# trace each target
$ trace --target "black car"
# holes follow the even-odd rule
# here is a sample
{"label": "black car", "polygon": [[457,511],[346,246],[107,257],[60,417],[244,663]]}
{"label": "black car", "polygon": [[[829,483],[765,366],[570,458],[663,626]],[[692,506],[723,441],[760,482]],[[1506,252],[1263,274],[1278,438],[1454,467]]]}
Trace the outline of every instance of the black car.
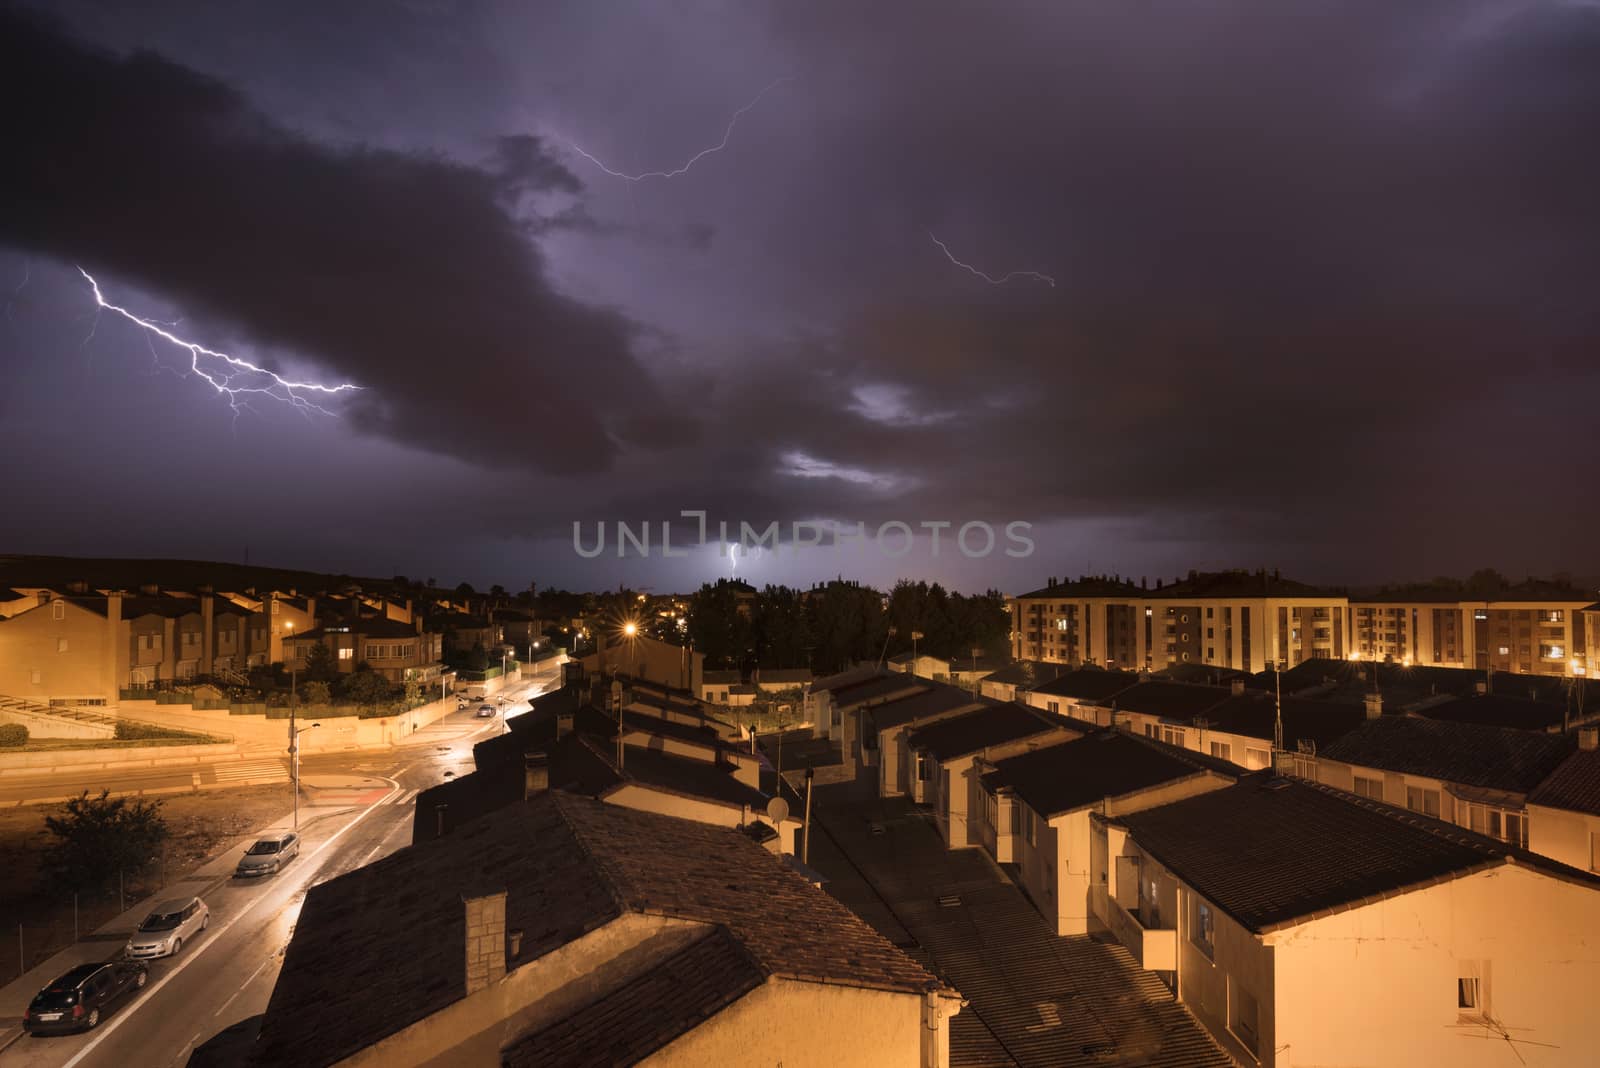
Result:
{"label": "black car", "polygon": [[141,961],[115,961],[83,964],[72,969],[48,985],[35,996],[24,1013],[24,1028],[30,1035],[92,1029],[97,1026],[110,1003],[145,986],[148,981],[148,967]]}

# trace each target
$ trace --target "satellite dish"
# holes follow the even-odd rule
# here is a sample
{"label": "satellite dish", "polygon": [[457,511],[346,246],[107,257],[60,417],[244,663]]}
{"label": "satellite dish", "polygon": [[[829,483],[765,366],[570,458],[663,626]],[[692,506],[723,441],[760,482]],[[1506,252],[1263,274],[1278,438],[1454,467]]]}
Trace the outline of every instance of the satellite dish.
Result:
{"label": "satellite dish", "polygon": [[781,797],[773,797],[769,802],[766,808],[766,816],[774,823],[780,823],[789,816],[789,806],[786,800]]}

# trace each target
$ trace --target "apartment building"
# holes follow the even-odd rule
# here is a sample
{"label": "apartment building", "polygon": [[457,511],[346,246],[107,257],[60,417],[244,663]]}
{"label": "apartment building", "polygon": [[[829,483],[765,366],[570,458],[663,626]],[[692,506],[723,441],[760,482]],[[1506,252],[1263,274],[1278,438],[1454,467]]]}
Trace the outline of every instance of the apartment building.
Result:
{"label": "apartment building", "polygon": [[1141,599],[1145,591],[1135,584],[1118,578],[1083,576],[1076,580],[1050,578],[1046,586],[1012,599],[1012,659],[1076,665],[1085,663],[1113,667],[1139,667],[1145,663],[1145,646],[1140,643]]}
{"label": "apartment building", "polygon": [[1592,595],[1539,581],[1508,588],[1492,598],[1469,598],[1454,590],[1407,589],[1355,599],[1350,604],[1350,655],[1400,664],[1465,668],[1542,675],[1590,676],[1593,663],[1589,630]]}
{"label": "apartment building", "polygon": [[352,673],[362,664],[393,681],[400,681],[437,667],[443,653],[441,633],[424,631],[421,616],[409,624],[386,619],[359,619],[324,625],[309,631],[287,633],[280,640],[284,668],[303,671],[313,648],[319,644],[326,646],[339,673]]}
{"label": "apartment building", "polygon": [[1014,658],[1139,670],[1161,670],[1172,666],[1203,665],[1255,673],[1276,663],[1289,667],[1316,657],[1346,657],[1349,599],[1341,593],[1285,579],[1275,572],[1226,571],[1211,573],[1191,572],[1187,578],[1168,584],[1158,579],[1153,587],[1104,576],[1057,582],[1014,599],[1012,651]]}
{"label": "apartment building", "polygon": [[174,593],[131,596],[115,591],[79,595],[36,590],[28,608],[0,621],[0,693],[44,704],[115,704],[123,690],[194,677],[238,671],[267,662],[271,647],[267,615],[246,610],[227,597],[210,594]]}
{"label": "apartment building", "polygon": [[1600,982],[1600,955],[1579,948],[1600,944],[1600,878],[1484,836],[1328,786],[1262,772],[1229,787],[1140,812],[1092,816],[1091,904],[1095,915],[1241,1063],[1273,1068],[1294,1065],[1572,1066],[1592,1059],[1591,993]]}

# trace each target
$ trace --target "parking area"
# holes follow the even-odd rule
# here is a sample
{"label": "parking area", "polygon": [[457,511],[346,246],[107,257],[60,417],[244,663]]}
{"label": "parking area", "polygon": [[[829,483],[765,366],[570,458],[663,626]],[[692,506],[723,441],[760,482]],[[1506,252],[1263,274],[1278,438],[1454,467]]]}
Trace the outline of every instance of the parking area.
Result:
{"label": "parking area", "polygon": [[1229,1068],[1236,1063],[1217,1046],[1153,973],[1142,970],[1122,946],[1088,937],[1056,937],[1015,884],[981,849],[947,850],[924,814],[902,799],[853,801],[823,789],[809,863],[831,880],[826,889],[959,990],[971,1003],[952,1023],[952,1068],[1064,1068],[1076,1065],[1148,1065],[1157,1068]]}

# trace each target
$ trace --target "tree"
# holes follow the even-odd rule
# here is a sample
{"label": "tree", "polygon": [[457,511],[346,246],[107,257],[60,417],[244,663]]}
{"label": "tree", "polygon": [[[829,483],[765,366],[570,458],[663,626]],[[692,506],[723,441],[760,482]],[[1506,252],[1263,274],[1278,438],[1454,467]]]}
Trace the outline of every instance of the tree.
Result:
{"label": "tree", "polygon": [[476,641],[467,656],[467,667],[474,671],[485,671],[489,665],[489,656],[483,644]]}
{"label": "tree", "polygon": [[326,683],[332,682],[339,674],[331,652],[325,643],[318,640],[307,653],[305,668],[299,673],[309,682],[316,681]]}
{"label": "tree", "polygon": [[57,887],[67,889],[103,889],[122,872],[137,873],[151,865],[168,835],[168,828],[160,813],[160,802],[110,797],[107,789],[94,798],[86,791],[64,804],[61,815],[46,816],[46,827],[55,840],[46,850],[44,866]]}
{"label": "tree", "polygon": [[388,680],[376,672],[369,670],[352,674],[347,681],[344,688],[345,695],[360,706],[375,707],[394,699],[394,688]]}
{"label": "tree", "polygon": [[308,705],[325,705],[331,703],[331,689],[329,683],[319,680],[315,680],[306,683],[301,688],[300,701]]}

